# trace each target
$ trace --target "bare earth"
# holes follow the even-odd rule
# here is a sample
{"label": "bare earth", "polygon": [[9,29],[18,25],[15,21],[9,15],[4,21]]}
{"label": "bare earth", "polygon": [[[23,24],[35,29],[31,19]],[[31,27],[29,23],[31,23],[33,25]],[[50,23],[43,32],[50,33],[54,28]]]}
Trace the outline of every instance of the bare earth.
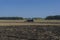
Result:
{"label": "bare earth", "polygon": [[31,22],[27,22],[20,20],[0,20],[0,40],[60,40],[60,21],[58,20],[59,21],[54,20],[50,21],[52,20],[48,21],[47,19],[47,21],[43,20],[45,21],[41,21],[37,22],[39,21]]}

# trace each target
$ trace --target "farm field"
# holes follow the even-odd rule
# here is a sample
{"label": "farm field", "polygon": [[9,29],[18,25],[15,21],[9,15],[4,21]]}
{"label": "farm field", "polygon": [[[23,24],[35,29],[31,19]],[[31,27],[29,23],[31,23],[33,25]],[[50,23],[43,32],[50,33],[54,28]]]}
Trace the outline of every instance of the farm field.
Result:
{"label": "farm field", "polygon": [[[0,24],[2,22],[10,22],[8,23],[13,22],[25,22],[27,20],[0,20]],[[34,22],[60,22],[60,20],[34,20]]]}
{"label": "farm field", "polygon": [[0,40],[60,40],[60,20],[39,20],[41,21],[37,20],[34,20],[34,22],[26,22],[26,20],[0,20]]}
{"label": "farm field", "polygon": [[60,25],[60,20],[35,20],[32,22],[26,22],[26,20],[0,20],[0,26],[4,26],[17,25]]}
{"label": "farm field", "polygon": [[18,26],[0,26],[0,40],[60,40],[60,26],[56,26],[52,25],[54,26],[50,25],[49,26],[45,25],[29,25],[31,26],[27,25],[22,25]]}

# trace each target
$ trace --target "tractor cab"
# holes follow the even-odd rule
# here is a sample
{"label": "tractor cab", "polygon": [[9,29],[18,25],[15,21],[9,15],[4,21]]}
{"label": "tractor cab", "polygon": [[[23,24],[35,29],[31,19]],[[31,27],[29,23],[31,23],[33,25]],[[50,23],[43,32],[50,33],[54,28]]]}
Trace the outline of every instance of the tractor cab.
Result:
{"label": "tractor cab", "polygon": [[33,22],[35,20],[31,19],[27,19],[27,22]]}

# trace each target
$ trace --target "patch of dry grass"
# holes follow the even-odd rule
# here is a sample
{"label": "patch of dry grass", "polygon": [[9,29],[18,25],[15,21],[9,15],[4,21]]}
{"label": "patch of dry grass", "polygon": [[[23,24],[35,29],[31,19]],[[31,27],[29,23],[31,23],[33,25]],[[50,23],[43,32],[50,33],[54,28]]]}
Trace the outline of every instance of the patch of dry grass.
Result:
{"label": "patch of dry grass", "polygon": [[60,20],[34,20],[34,22],[60,22]]}

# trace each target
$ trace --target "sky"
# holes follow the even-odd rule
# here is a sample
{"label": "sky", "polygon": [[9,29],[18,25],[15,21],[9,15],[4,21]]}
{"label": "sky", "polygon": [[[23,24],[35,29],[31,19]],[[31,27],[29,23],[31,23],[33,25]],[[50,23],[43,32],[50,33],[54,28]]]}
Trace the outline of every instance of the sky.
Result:
{"label": "sky", "polygon": [[47,16],[54,15],[60,15],[60,0],[0,0],[0,17],[43,17],[43,18]]}

